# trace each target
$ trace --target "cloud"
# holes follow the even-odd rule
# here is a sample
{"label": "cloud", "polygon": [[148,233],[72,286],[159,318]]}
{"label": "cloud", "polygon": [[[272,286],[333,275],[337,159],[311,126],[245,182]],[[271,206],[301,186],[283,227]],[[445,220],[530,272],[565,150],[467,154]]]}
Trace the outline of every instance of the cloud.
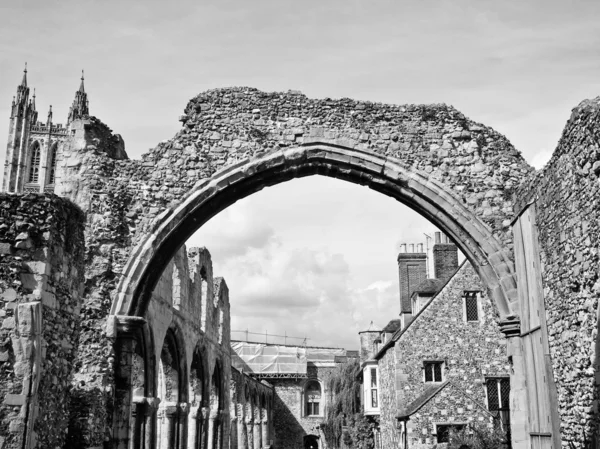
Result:
{"label": "cloud", "polygon": [[202,232],[191,237],[187,244],[188,247],[199,246],[206,246],[215,260],[225,260],[229,258],[243,255],[252,248],[263,248],[274,236],[274,230],[264,219],[250,211],[243,204],[238,207],[228,208],[219,214],[202,227]]}

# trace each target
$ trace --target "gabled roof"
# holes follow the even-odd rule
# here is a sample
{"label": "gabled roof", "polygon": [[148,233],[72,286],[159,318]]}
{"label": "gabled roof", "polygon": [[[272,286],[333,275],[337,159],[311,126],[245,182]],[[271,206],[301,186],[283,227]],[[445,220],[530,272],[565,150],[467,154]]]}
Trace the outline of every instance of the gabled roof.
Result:
{"label": "gabled roof", "polygon": [[453,389],[471,402],[483,412],[492,417],[492,414],[485,406],[468,394],[467,394],[455,384],[448,380],[441,383],[428,386],[418,397],[405,407],[400,410],[396,418],[401,420],[408,418],[417,412],[447,386]]}
{"label": "gabled roof", "polygon": [[426,279],[421,282],[413,292],[413,296],[415,293],[420,294],[435,294],[444,286],[445,282],[439,279]]}
{"label": "gabled roof", "polygon": [[400,319],[395,319],[391,321],[383,328],[382,332],[389,333],[393,333],[397,331],[400,327],[401,323]]}
{"label": "gabled roof", "polygon": [[405,328],[401,328],[396,331],[392,336],[388,342],[375,354],[374,353],[373,359],[377,360],[382,357],[389,348],[395,345],[395,342],[399,340],[400,338],[410,327],[424,312],[432,302],[436,299],[438,295],[445,287],[463,267],[468,261],[466,258],[463,262],[454,273],[454,274],[445,281],[434,296],[431,297],[427,302],[408,324]]}
{"label": "gabled roof", "polygon": [[400,419],[408,418],[419,410],[445,387],[448,385],[449,381],[446,381],[441,383],[431,385],[426,388],[421,395],[420,395],[403,409],[399,413],[395,418]]}

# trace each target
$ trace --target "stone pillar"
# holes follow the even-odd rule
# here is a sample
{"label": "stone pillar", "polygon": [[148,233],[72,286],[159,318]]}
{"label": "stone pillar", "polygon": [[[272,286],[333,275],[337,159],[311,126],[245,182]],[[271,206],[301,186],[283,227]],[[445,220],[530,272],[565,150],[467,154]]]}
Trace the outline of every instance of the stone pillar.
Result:
{"label": "stone pillar", "polygon": [[218,421],[217,423],[218,417],[218,410],[211,410],[209,414],[208,423],[208,435],[207,440],[206,449],[215,449],[217,446],[217,437],[218,437],[217,433],[218,429],[217,430]]}
{"label": "stone pillar", "polygon": [[237,440],[238,442],[238,430],[237,426],[238,420],[237,416],[233,415],[230,418],[230,437],[229,448],[232,449],[237,449],[238,445]]}
{"label": "stone pillar", "polygon": [[262,449],[262,434],[261,423],[260,419],[256,419],[254,423],[254,448],[257,449]]}
{"label": "stone pillar", "polygon": [[177,449],[177,422],[178,408],[176,404],[172,403],[165,403],[165,405],[159,408],[159,417],[161,421],[161,430],[160,441],[158,443],[159,447],[167,449]]}
{"label": "stone pillar", "polygon": [[115,449],[129,449],[130,441],[130,424],[132,417],[132,383],[133,361],[136,341],[141,341],[141,331],[146,322],[143,318],[139,317],[125,316],[116,317],[117,334],[115,347],[116,351],[115,378],[115,397],[113,417],[113,440]]}
{"label": "stone pillar", "polygon": [[157,411],[160,403],[160,399],[156,398],[146,398],[147,405],[145,411],[145,420],[143,432],[144,436],[144,442],[143,449],[150,449],[154,447],[154,443],[156,438],[156,430],[155,428]]}
{"label": "stone pillar", "polygon": [[262,440],[263,448],[268,448],[270,447],[269,438],[269,422],[267,418],[266,417],[266,413],[265,411],[264,416],[265,416],[262,422]]}
{"label": "stone pillar", "polygon": [[512,361],[512,370],[510,378],[510,416],[512,449],[529,449],[530,445],[530,439],[528,425],[529,420],[528,411],[525,363],[520,334],[520,323],[518,319],[512,319],[503,321],[499,323],[501,332],[503,332],[507,341],[507,355]]}
{"label": "stone pillar", "polygon": [[176,417],[176,429],[175,441],[178,443],[174,446],[178,449],[187,447],[187,435],[188,437],[187,428],[188,418],[190,410],[190,407],[188,403],[179,403],[177,408]]}
{"label": "stone pillar", "polygon": [[250,449],[254,449],[253,430],[253,423],[251,418],[247,418],[245,423],[247,440],[246,438],[247,444],[247,448]]}
{"label": "stone pillar", "polygon": [[248,449],[247,440],[246,427],[244,421],[244,408],[242,404],[238,404],[238,421],[237,434],[238,432],[237,439],[237,449]]}
{"label": "stone pillar", "polygon": [[199,423],[198,414],[201,418],[201,411],[199,406],[193,406],[195,407],[190,407],[190,411],[188,417],[188,434],[187,449],[195,449],[199,448],[199,439],[201,438],[201,434],[202,433],[198,432],[199,428]]}

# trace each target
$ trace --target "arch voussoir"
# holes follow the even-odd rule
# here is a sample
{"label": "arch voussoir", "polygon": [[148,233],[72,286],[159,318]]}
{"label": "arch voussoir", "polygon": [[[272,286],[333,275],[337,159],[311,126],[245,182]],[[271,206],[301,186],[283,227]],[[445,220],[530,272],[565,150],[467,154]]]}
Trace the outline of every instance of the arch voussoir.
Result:
{"label": "arch voussoir", "polygon": [[234,202],[261,189],[293,178],[317,174],[334,177],[370,187],[394,198],[414,209],[446,232],[458,245],[476,267],[494,298],[501,316],[514,315],[508,291],[512,300],[514,286],[513,265],[508,252],[497,239],[488,226],[441,182],[403,164],[394,158],[323,142],[322,138],[300,146],[278,150],[253,159],[242,161],[215,174],[208,182],[198,183],[186,198],[177,206],[159,215],[151,231],[140,243],[134,251],[121,279],[113,306],[113,313],[128,314],[142,312],[153,283],[152,273],[157,274],[173,251],[173,247],[178,247],[199,227],[218,212]]}

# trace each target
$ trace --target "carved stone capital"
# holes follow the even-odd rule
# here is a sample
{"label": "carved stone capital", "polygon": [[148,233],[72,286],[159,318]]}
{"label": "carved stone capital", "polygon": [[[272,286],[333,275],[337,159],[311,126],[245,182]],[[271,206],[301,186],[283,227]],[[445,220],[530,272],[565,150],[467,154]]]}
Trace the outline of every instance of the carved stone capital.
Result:
{"label": "carved stone capital", "polygon": [[180,413],[183,415],[187,415],[190,411],[191,406],[187,403],[179,403],[178,405]]}
{"label": "carved stone capital", "polygon": [[114,317],[114,325],[116,328],[116,337],[120,339],[136,339],[141,333],[146,321],[143,317],[118,315]]}
{"label": "carved stone capital", "polygon": [[499,322],[500,331],[504,334],[506,338],[516,337],[520,336],[520,319],[516,316],[508,316],[503,320]]}
{"label": "carved stone capital", "polygon": [[178,412],[179,408],[178,404],[173,402],[164,402],[166,403],[160,405],[159,409],[159,413],[161,416],[172,417]]}

